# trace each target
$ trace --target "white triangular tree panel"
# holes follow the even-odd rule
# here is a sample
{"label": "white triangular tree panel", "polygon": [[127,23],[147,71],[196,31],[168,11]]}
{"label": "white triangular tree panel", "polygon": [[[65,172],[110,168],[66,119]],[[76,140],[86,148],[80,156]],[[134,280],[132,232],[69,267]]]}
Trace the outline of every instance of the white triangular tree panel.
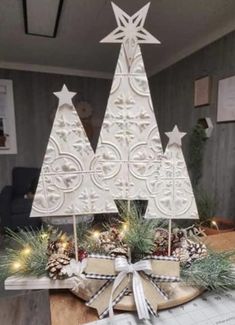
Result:
{"label": "white triangular tree panel", "polygon": [[94,153],[78,115],[72,103],[71,99],[75,94],[67,90],[66,86],[63,86],[62,91],[54,94],[59,98],[59,103],[46,151],[31,212],[31,217],[78,215],[99,213],[116,211],[115,205],[108,191],[103,189],[101,169],[95,164]]}
{"label": "white triangular tree panel", "polygon": [[102,168],[104,173],[105,189],[110,190],[113,199],[152,199],[153,195],[152,190],[151,180],[155,178],[160,164],[160,160],[162,153],[162,146],[158,128],[153,108],[149,87],[139,43],[160,43],[142,27],[147,13],[148,5],[143,8],[132,16],[128,15],[115,5],[113,7],[118,25],[117,29],[101,41],[104,42],[117,42],[122,43],[110,94],[102,127],[96,151],[97,162]]}
{"label": "white triangular tree panel", "polygon": [[198,213],[194,195],[183,154],[181,146],[181,138],[186,134],[179,131],[176,125],[172,132],[166,133],[169,138],[169,141],[162,159],[158,177],[154,184],[155,188],[155,199],[149,201],[149,207],[148,205],[146,216],[152,218],[157,217],[157,218],[180,219],[198,219]]}
{"label": "white triangular tree panel", "polygon": [[150,180],[156,173],[159,166],[162,153],[162,147],[158,128],[154,113],[147,79],[139,46],[137,46],[135,56],[130,68],[130,72],[128,72],[128,65],[123,46],[122,45],[109,99],[96,151],[97,161],[103,169],[106,188],[111,194],[114,199],[148,199],[152,196]]}

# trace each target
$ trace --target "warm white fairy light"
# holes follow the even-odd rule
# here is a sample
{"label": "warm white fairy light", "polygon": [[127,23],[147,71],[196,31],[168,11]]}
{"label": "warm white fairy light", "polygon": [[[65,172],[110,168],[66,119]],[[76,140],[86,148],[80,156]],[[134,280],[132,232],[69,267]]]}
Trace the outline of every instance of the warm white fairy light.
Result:
{"label": "warm white fairy light", "polygon": [[48,238],[48,234],[46,233],[42,233],[41,236],[42,239],[44,239]]}
{"label": "warm white fairy light", "polygon": [[126,232],[128,229],[128,224],[127,223],[123,223],[122,230],[122,232]]}
{"label": "warm white fairy light", "polygon": [[66,241],[67,243],[67,237],[64,233],[60,238],[60,241],[65,243]]}
{"label": "warm white fairy light", "polygon": [[218,231],[219,229],[219,228],[216,222],[217,221],[212,220],[214,221],[211,221],[211,223]]}
{"label": "warm white fairy light", "polygon": [[30,254],[32,250],[30,247],[26,247],[22,250],[22,254],[26,256]]}
{"label": "warm white fairy light", "polygon": [[19,261],[17,261],[13,263],[12,266],[13,270],[16,271],[20,269],[22,265]]}
{"label": "warm white fairy light", "polygon": [[98,239],[100,234],[99,231],[94,231],[92,234],[92,235],[94,239]]}
{"label": "warm white fairy light", "polygon": [[62,245],[63,248],[66,249],[68,245],[68,243],[67,242],[63,242]]}
{"label": "warm white fairy light", "polygon": [[127,222],[126,222],[122,224],[122,229],[121,227],[120,234],[121,238],[123,238],[127,232],[129,228],[129,226]]}

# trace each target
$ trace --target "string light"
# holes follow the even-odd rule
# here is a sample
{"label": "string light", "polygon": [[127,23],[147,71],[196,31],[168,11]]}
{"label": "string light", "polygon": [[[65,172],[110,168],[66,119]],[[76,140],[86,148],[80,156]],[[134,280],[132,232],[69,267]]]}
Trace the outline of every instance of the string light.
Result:
{"label": "string light", "polygon": [[219,230],[219,228],[216,222],[217,221],[212,220],[214,221],[211,221],[211,223],[214,227],[215,226],[216,229]]}
{"label": "string light", "polygon": [[63,242],[62,245],[62,246],[64,249],[67,248],[68,244],[67,242]]}
{"label": "string light", "polygon": [[26,256],[30,254],[31,252],[31,248],[30,247],[26,247],[22,250],[22,254]]}
{"label": "string light", "polygon": [[46,233],[42,233],[41,236],[42,239],[44,239],[48,238],[48,234]]}
{"label": "string light", "polygon": [[123,223],[123,231],[127,231],[128,229],[128,224],[127,223]]}
{"label": "string light", "polygon": [[64,233],[60,238],[61,241],[63,242],[67,241],[67,237]]}
{"label": "string light", "polygon": [[120,234],[121,237],[124,237],[125,233],[124,231],[121,231]]}
{"label": "string light", "polygon": [[21,264],[21,263],[17,261],[15,262],[14,262],[12,266],[13,270],[15,270],[16,271],[20,269],[22,265]]}
{"label": "string light", "polygon": [[98,231],[94,231],[92,235],[94,239],[98,239],[100,234]]}

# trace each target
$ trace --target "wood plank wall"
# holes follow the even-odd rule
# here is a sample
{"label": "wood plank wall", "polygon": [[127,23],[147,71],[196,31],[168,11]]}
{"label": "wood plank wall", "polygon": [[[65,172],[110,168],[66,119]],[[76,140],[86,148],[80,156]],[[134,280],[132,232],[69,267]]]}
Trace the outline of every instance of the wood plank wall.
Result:
{"label": "wood plank wall", "polygon": [[11,184],[11,172],[13,167],[18,166],[40,167],[42,162],[58,101],[52,92],[59,91],[64,83],[67,85],[68,89],[78,93],[73,100],[76,107],[80,100],[89,102],[93,108],[93,113],[91,118],[86,121],[85,127],[89,135],[93,145],[95,145],[97,140],[100,127],[105,110],[111,84],[110,80],[87,78],[41,73],[10,70],[0,70],[0,78],[13,80],[14,99],[15,103],[16,125],[18,148],[18,155],[0,155],[0,191],[4,185]]}
{"label": "wood plank wall", "polygon": [[[211,138],[207,142],[204,160],[202,186],[215,195],[217,203],[216,212],[217,215],[235,219],[235,122],[224,123],[216,124],[218,83],[219,79],[235,75],[235,31],[181,61],[157,74],[150,79],[150,83],[153,101],[162,137],[163,142],[166,143],[166,138],[164,132],[171,130],[176,123],[181,131],[190,132],[192,128],[200,117],[211,117],[214,124],[214,130]],[[212,79],[211,105],[199,108],[194,108],[194,80],[205,75],[209,75]],[[187,158],[188,141],[186,137],[183,141],[183,148]]]}

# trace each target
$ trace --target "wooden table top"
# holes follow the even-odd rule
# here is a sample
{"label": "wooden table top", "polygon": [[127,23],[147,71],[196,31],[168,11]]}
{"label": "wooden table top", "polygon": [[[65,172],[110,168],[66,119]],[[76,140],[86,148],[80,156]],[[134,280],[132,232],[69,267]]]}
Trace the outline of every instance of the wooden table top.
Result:
{"label": "wooden table top", "polygon": [[[96,310],[86,307],[84,301],[83,301],[75,296],[70,292],[66,290],[62,290],[58,291],[51,291],[50,294],[51,321],[51,325],[80,325],[97,320],[98,319],[97,315]],[[209,236],[205,238],[205,242],[207,246],[213,248],[214,250],[221,251],[235,249],[235,232],[230,232],[226,233],[221,233],[223,234]]]}

